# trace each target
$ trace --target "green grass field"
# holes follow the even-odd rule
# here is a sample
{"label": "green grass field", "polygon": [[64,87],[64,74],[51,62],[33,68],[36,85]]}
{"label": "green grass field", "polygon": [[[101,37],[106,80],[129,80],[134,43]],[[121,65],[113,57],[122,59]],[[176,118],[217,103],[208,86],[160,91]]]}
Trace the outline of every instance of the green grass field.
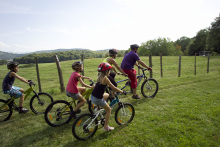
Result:
{"label": "green grass field", "polygon": [[[11,119],[0,124],[0,146],[80,146],[170,146],[220,146],[220,57],[211,57],[209,73],[207,73],[207,57],[197,57],[197,74],[194,76],[194,63],[195,57],[182,56],[182,62],[181,77],[178,77],[178,63],[179,57],[175,56],[163,57],[163,79],[160,75],[160,57],[152,57],[153,65],[153,78],[157,80],[159,84],[159,91],[155,98],[151,99],[143,98],[139,100],[132,99],[130,95],[122,96],[120,101],[131,103],[135,108],[135,116],[133,120],[130,124],[122,126],[118,126],[114,120],[114,113],[111,114],[110,125],[116,128],[110,132],[105,132],[100,128],[93,137],[86,141],[79,141],[72,136],[72,129],[73,119],[69,124],[55,128],[48,126],[45,121],[43,115],[36,115],[30,111],[26,114],[18,114],[18,112],[13,112]],[[47,92],[51,94],[55,100],[63,99],[70,100],[65,94],[60,92],[58,73],[55,62],[54,63],[39,64],[39,69],[42,88],[42,92]],[[96,81],[97,75],[97,66],[104,59],[85,59],[85,76],[90,77]],[[17,74],[37,83],[36,68],[34,64],[32,65],[20,65],[20,70]],[[66,61],[60,63],[61,65],[65,87],[72,72],[71,65],[74,61]],[[1,82],[8,71],[5,66],[0,66],[0,80]],[[26,89],[29,87],[17,79],[14,85]],[[145,63],[149,64],[149,57],[140,57]],[[24,107],[29,108],[29,102],[31,97],[24,102]],[[0,93],[0,99],[6,99],[6,95]],[[121,76],[116,76],[116,80],[125,79]],[[121,64],[122,58],[117,58],[116,61]],[[83,112],[87,112],[87,104],[83,108]],[[141,94],[139,85],[138,90],[139,96]],[[90,82],[85,80],[86,84]]]}

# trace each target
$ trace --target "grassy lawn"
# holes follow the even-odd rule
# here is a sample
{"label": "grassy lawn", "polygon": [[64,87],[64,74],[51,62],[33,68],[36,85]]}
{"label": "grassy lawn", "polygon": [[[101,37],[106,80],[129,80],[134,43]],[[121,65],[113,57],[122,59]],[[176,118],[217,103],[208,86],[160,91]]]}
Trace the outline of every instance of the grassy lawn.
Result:
{"label": "grassy lawn", "polygon": [[[11,119],[0,124],[0,146],[78,146],[166,146],[220,146],[220,57],[211,57],[209,73],[207,75],[207,57],[197,57],[197,74],[194,76],[194,65],[195,57],[182,56],[182,62],[181,77],[178,77],[178,63],[179,57],[175,56],[163,57],[163,79],[160,75],[160,57],[153,57],[153,78],[157,80],[159,85],[159,91],[155,98],[151,99],[143,98],[139,100],[132,99],[130,95],[122,96],[120,101],[131,103],[135,109],[135,116],[133,120],[130,124],[122,126],[118,126],[114,120],[114,110],[111,116],[110,125],[115,127],[115,130],[108,132],[104,132],[101,127],[92,138],[86,141],[79,141],[72,136],[72,129],[73,119],[69,124],[59,127],[54,128],[47,125],[43,115],[35,115],[32,111],[20,116],[17,112],[13,112]],[[45,64],[39,64],[40,75],[42,91],[50,93],[55,100],[64,99],[69,100],[64,93],[60,93],[58,74],[55,63],[49,63]],[[97,66],[104,59],[85,59],[85,75],[90,77],[96,81],[97,75]],[[37,79],[35,65],[20,65],[20,70],[18,74],[37,83]],[[71,65],[74,61],[66,61],[60,63],[61,65],[65,87],[72,72]],[[8,71],[5,66],[0,66],[0,80],[1,82]],[[14,85],[25,89],[29,87],[18,80],[16,80]],[[31,97],[25,101],[24,106],[28,109],[29,103]],[[144,62],[149,64],[148,57],[140,57]],[[83,113],[87,112],[87,104],[83,108]],[[125,79],[121,76],[116,76],[116,80]],[[0,93],[1,99],[6,99],[5,95]],[[122,58],[117,58],[116,62],[121,63]],[[139,85],[138,90],[139,95],[141,95],[140,87]],[[85,80],[86,84],[90,82]]]}

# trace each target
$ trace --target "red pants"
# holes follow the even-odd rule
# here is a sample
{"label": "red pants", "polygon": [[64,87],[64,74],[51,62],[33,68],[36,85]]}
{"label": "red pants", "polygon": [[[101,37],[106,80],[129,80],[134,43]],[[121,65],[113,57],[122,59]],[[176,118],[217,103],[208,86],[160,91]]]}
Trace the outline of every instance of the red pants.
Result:
{"label": "red pants", "polygon": [[137,88],[137,84],[136,71],[135,69],[130,69],[132,70],[123,70],[127,75],[128,73],[128,76],[131,81],[131,87],[132,89],[136,89]]}

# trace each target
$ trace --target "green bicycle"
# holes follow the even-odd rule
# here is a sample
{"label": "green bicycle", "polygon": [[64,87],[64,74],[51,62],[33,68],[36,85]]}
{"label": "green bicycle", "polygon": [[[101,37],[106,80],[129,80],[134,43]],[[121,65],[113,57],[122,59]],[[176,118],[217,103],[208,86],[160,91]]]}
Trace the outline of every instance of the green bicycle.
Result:
{"label": "green bicycle", "polygon": [[[75,107],[77,105],[77,101],[71,98],[73,100],[69,102],[68,102],[64,100],[58,100],[51,103],[46,109],[44,116],[45,120],[47,124],[53,127],[56,127],[69,123],[72,118],[73,108],[73,103]],[[88,103],[89,101],[89,97],[91,94],[93,90],[93,88],[91,88],[87,90],[81,95],[87,100]],[[90,85],[91,87],[94,83],[91,79],[91,83]],[[76,113],[80,113],[81,112],[80,108]]]}
{"label": "green bicycle", "polygon": [[[52,102],[53,102],[53,99],[51,95],[47,93],[43,92],[37,93],[34,89],[35,85],[31,80],[29,86],[31,87],[27,89],[24,93],[25,95],[24,99],[25,101],[32,91],[34,94],[30,101],[30,107],[32,111],[36,114],[39,114],[44,113],[48,105]],[[16,97],[11,96],[10,99],[6,100],[0,99],[0,122],[6,121],[9,120],[13,112],[13,110],[18,111],[18,106],[15,102]]]}

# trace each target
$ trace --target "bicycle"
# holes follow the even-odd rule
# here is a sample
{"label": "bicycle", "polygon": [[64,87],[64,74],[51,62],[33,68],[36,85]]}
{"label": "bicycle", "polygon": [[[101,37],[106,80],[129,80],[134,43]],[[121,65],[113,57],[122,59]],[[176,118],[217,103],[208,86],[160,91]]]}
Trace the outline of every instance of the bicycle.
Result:
{"label": "bicycle", "polygon": [[[33,91],[34,95],[30,101],[30,107],[32,111],[36,114],[40,114],[45,112],[46,107],[52,102],[53,102],[53,99],[51,95],[47,93],[43,92],[41,92],[37,93],[34,89],[35,85],[31,80],[29,80],[30,84],[29,83],[30,88],[29,88],[23,93],[25,94],[24,101]],[[19,109],[19,108],[15,102],[16,97],[10,96],[10,99],[6,100],[0,99],[0,122],[6,121],[9,120],[13,112],[13,110],[18,111]]]}
{"label": "bicycle", "polygon": [[[105,123],[105,113],[106,113],[105,109],[99,109],[99,107],[95,107],[97,111],[93,113],[86,113],[79,116],[74,122],[72,128],[72,133],[75,138],[79,140],[85,140],[93,136],[96,132],[100,123],[103,127]],[[133,120],[135,114],[135,110],[131,103],[123,103],[120,101],[118,95],[120,94],[117,94],[116,98],[111,102],[109,106],[112,108],[117,104],[118,104],[118,107],[115,112],[115,120],[118,125],[121,125],[129,123]]]}
{"label": "bicycle", "polygon": [[[58,100],[51,103],[46,109],[44,116],[45,120],[47,124],[53,127],[56,127],[61,126],[70,122],[71,118],[72,120],[73,106],[72,107],[73,103],[76,108],[77,103],[75,102],[78,100],[72,99],[72,101],[68,102],[64,100]],[[87,100],[88,103],[89,101],[89,97],[91,94],[93,90],[93,88],[91,88],[87,90],[81,95]],[[94,83],[91,79],[91,83],[90,86],[94,85]],[[77,114],[81,112],[80,108],[76,113],[78,113]]]}
{"label": "bicycle", "polygon": [[[137,86],[139,85],[143,78],[144,80],[144,81],[141,86],[141,91],[142,95],[146,98],[151,98],[155,96],[157,94],[158,90],[158,84],[156,80],[152,78],[147,78],[146,74],[145,76],[145,71],[149,69],[147,69],[139,67],[141,69],[142,73],[141,75],[137,75]],[[131,82],[130,81],[128,77],[127,79],[118,81],[115,83],[119,83],[127,81],[124,86],[120,89],[123,90],[128,86],[130,87],[130,92],[127,93],[133,93],[131,86]],[[111,93],[111,91],[108,87],[106,90],[107,93]],[[118,75],[122,75],[124,74],[120,74]]]}

